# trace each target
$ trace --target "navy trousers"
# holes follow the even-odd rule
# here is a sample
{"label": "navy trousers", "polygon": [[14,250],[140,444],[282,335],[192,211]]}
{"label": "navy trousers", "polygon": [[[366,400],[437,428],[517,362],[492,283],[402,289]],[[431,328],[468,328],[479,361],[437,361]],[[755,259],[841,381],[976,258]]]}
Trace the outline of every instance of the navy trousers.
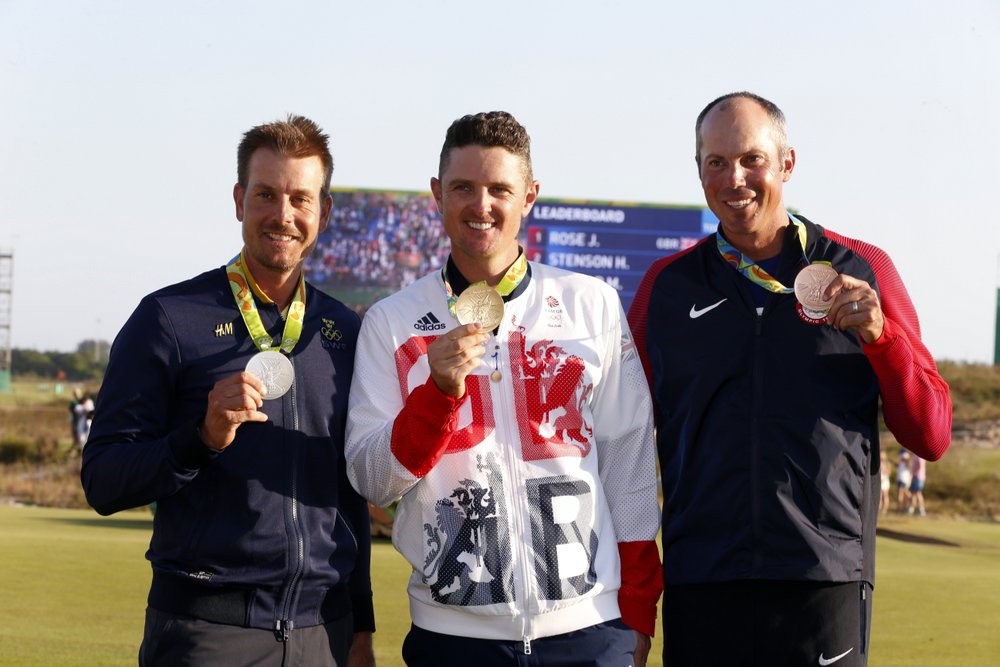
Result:
{"label": "navy trousers", "polygon": [[713,584],[665,586],[663,598],[664,665],[753,667],[796,666],[865,667],[867,663],[871,613],[871,588],[863,582],[836,583],[795,581],[738,581]]}
{"label": "navy trousers", "polygon": [[402,654],[407,667],[510,667],[633,667],[632,656],[636,643],[635,633],[618,619],[561,635],[531,640],[527,655],[525,641],[489,640],[434,633],[413,625],[404,642]]}

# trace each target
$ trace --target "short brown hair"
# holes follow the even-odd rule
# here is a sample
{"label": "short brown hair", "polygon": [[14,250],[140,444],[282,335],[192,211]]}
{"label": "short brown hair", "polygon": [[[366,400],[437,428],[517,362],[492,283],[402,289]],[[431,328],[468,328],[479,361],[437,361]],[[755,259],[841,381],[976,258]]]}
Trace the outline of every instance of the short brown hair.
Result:
{"label": "short brown hair", "polygon": [[323,193],[329,192],[333,169],[333,160],[328,145],[328,137],[315,122],[303,116],[289,115],[285,121],[277,121],[257,126],[246,132],[238,147],[238,184],[243,187],[247,187],[249,164],[251,158],[255,151],[261,148],[266,148],[280,155],[298,158],[319,157],[324,167],[324,176]]}
{"label": "short brown hair", "polygon": [[438,178],[442,178],[447,167],[452,149],[473,145],[488,147],[501,147],[516,156],[522,158],[526,181],[532,181],[532,172],[530,150],[530,138],[525,128],[510,113],[503,111],[493,111],[470,115],[466,115],[454,121],[448,129],[440,156]]}

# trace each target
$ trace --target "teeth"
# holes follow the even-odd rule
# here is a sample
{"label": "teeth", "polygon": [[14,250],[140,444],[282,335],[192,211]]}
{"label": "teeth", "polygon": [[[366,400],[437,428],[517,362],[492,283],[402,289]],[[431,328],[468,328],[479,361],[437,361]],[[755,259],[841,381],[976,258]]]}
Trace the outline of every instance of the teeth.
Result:
{"label": "teeth", "polygon": [[468,222],[467,224],[474,229],[482,231],[489,229],[494,225],[491,223],[486,223]]}
{"label": "teeth", "polygon": [[753,199],[746,199],[742,200],[726,202],[726,205],[732,208],[742,209],[750,205],[753,201]]}
{"label": "teeth", "polygon": [[290,235],[284,234],[269,233],[268,237],[274,240],[285,241],[289,241],[294,239],[294,237]]}

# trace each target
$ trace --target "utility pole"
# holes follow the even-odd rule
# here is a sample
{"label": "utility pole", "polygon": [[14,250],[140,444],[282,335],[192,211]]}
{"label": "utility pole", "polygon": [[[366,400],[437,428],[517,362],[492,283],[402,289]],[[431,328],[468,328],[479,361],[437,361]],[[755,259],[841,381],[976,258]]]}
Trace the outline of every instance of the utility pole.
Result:
{"label": "utility pole", "polygon": [[13,250],[7,249],[0,249],[0,392],[7,393],[11,392],[11,339],[13,276]]}
{"label": "utility pole", "polygon": [[996,305],[995,326],[994,343],[995,347],[994,352],[994,360],[993,362],[995,366],[1000,366],[1000,256],[998,256],[998,268],[996,286]]}

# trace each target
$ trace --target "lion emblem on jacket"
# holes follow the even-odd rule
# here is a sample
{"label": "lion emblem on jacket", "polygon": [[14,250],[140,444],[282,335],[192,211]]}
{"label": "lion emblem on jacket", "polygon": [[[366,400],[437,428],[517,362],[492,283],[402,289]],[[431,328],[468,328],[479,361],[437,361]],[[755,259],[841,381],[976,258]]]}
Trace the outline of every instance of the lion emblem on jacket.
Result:
{"label": "lion emblem on jacket", "polygon": [[499,530],[498,501],[494,489],[471,479],[463,479],[448,498],[439,499],[435,506],[436,526],[424,524],[428,550],[423,570],[423,581],[428,584],[435,600],[444,604],[465,606],[490,604],[507,601],[510,587],[510,565],[509,536]]}

